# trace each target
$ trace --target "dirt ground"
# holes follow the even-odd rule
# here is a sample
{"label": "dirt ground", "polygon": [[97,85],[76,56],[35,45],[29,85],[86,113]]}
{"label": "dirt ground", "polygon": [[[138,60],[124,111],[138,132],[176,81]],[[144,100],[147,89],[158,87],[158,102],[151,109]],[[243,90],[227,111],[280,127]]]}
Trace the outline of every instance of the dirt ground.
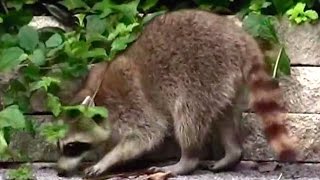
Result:
{"label": "dirt ground", "polygon": [[[279,164],[274,162],[270,162],[258,163],[250,161],[242,161],[237,167],[234,171],[219,173],[213,173],[209,171],[199,170],[195,172],[191,175],[174,177],[170,178],[170,180],[229,180],[237,179],[242,180],[255,180],[259,179],[272,180],[287,180],[291,179],[308,180],[313,180],[320,179],[320,163],[312,163],[290,164]],[[53,164],[43,163],[37,163],[33,165],[35,178],[38,180],[78,180],[82,179],[81,177],[63,178],[58,177],[53,167]],[[117,180],[143,180],[147,179],[147,175],[130,175],[126,177],[98,178],[100,180],[104,179]],[[5,175],[6,169],[2,168],[0,171],[0,179],[5,180]]]}

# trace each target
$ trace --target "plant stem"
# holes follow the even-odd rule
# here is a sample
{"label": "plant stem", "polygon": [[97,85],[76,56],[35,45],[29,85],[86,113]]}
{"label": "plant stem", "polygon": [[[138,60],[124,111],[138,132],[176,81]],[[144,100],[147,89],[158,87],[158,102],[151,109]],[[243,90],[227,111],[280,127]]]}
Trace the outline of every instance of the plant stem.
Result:
{"label": "plant stem", "polygon": [[281,55],[283,50],[283,46],[282,46],[278,54],[276,62],[273,70],[273,74],[272,77],[275,78],[277,74],[277,70],[279,65]]}

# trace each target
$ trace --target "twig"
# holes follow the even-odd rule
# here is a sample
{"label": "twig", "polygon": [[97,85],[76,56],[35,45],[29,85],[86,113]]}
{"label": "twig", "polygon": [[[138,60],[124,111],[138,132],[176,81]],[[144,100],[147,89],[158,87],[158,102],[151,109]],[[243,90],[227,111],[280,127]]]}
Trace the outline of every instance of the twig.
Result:
{"label": "twig", "polygon": [[281,179],[283,174],[281,173],[277,180],[280,180]]}
{"label": "twig", "polygon": [[9,12],[6,6],[6,2],[5,4],[4,0],[0,0],[2,6],[6,14],[10,13]]}

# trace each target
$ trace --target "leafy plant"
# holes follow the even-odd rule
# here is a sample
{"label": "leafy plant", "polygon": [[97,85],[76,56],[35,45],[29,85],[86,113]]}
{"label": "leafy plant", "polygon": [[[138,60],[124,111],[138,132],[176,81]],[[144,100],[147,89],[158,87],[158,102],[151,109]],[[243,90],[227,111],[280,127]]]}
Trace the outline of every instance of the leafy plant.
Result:
{"label": "leafy plant", "polygon": [[277,58],[272,60],[271,62],[266,61],[271,64],[273,70],[272,71],[274,78],[279,77],[278,75],[289,75],[291,74],[290,69],[290,60],[287,55],[284,49],[279,40],[275,29],[273,23],[274,19],[270,16],[263,15],[255,13],[250,13],[244,18],[243,23],[243,28],[247,31],[252,35],[257,38],[267,41],[272,44],[278,44],[280,48],[279,49],[279,54]]}
{"label": "leafy plant", "polygon": [[32,180],[34,179],[32,169],[30,165],[21,165],[20,167],[16,169],[12,169],[8,170],[7,174],[8,180]]}
{"label": "leafy plant", "polygon": [[65,135],[68,129],[67,125],[65,124],[61,121],[54,121],[56,122],[52,122],[44,124],[39,128],[41,137],[42,136],[45,137],[48,142],[54,144],[59,138],[63,138]]}
{"label": "leafy plant", "polygon": [[305,12],[306,3],[298,2],[293,8],[289,9],[286,13],[287,16],[289,16],[289,19],[294,22],[298,24],[302,23],[303,22],[308,22],[313,21],[318,19],[318,13],[316,11],[312,10],[306,10]]}

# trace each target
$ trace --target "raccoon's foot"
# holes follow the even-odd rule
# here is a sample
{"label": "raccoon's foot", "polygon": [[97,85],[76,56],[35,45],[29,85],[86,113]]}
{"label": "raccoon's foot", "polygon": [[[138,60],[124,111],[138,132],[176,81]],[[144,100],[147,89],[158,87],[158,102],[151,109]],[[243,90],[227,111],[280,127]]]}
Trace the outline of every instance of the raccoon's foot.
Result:
{"label": "raccoon's foot", "polygon": [[235,154],[232,156],[226,156],[222,159],[218,161],[214,162],[215,161],[205,161],[200,163],[201,169],[209,170],[213,172],[229,171],[236,167],[240,162],[242,158],[242,155],[240,154]]}
{"label": "raccoon's foot", "polygon": [[180,175],[186,175],[192,173],[197,167],[199,163],[199,159],[195,158],[181,158],[179,162],[175,164],[167,166],[161,167],[150,167],[149,170],[151,172],[163,172],[172,174],[173,176]]}
{"label": "raccoon's foot", "polygon": [[85,171],[84,171],[86,176],[90,177],[94,176],[98,176],[102,174],[107,168],[108,167],[106,167],[101,164],[98,163],[94,165],[85,169]]}
{"label": "raccoon's foot", "polygon": [[239,151],[235,152],[226,156],[222,159],[216,162],[212,162],[207,163],[207,166],[208,170],[215,172],[226,171],[232,170],[234,168],[239,164],[242,158],[242,151]]}

